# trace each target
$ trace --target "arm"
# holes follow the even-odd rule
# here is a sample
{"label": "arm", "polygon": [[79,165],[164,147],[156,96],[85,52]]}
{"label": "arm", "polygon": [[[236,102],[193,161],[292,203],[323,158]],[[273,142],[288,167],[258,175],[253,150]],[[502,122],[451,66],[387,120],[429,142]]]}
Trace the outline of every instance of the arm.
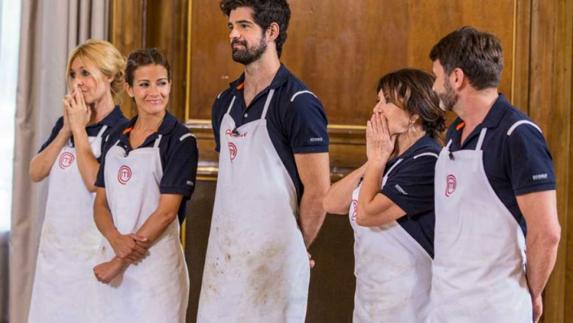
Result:
{"label": "arm", "polygon": [[43,150],[34,157],[30,163],[29,168],[29,175],[33,182],[39,182],[49,175],[52,165],[56,160],[61,150],[70,138],[71,133],[64,120],[64,127],[59,132],[52,142]]}
{"label": "arm", "polygon": [[158,207],[147,219],[141,227],[136,232],[136,239],[139,245],[140,245],[147,249],[160,237],[165,230],[177,217],[177,215],[183,196],[178,194],[161,194]]}
{"label": "arm", "polygon": [[90,108],[85,104],[83,96],[80,91],[75,90],[71,95],[67,95],[65,99],[65,107],[69,118],[69,122],[72,134],[74,138],[74,143],[76,148],[77,158],[77,165],[83,181],[87,189],[91,192],[95,192],[96,188],[94,184],[96,180],[97,175],[100,165],[93,153],[89,141],[85,128],[90,120],[91,112]]}
{"label": "arm", "polygon": [[117,256],[120,258],[130,262],[134,262],[139,260],[144,257],[146,253],[146,249],[136,244],[135,240],[128,235],[121,234],[114,225],[113,219],[107,204],[105,188],[98,187],[96,191],[96,195],[94,203],[94,220],[97,228],[109,242]]}
{"label": "arm", "polygon": [[521,195],[516,197],[520,209],[526,221],[527,227],[526,247],[527,249],[527,279],[533,304],[534,316],[534,322],[537,322],[542,313],[542,292],[555,265],[561,229],[558,219],[556,203],[556,194],[555,190],[549,190]]}
{"label": "arm", "polygon": [[352,193],[359,183],[360,179],[363,175],[367,164],[366,163],[359,168],[353,171],[349,174],[332,185],[325,196],[323,203],[323,207],[326,212],[333,214],[340,214],[342,215],[347,214],[349,209],[352,198]]}
{"label": "arm", "polygon": [[330,179],[329,158],[328,153],[311,153],[307,154],[294,154],[295,161],[304,189],[300,203],[299,212],[300,224],[306,246],[308,248],[316,237],[324,220],[326,214],[322,205],[324,197],[330,186]]}
{"label": "arm", "polygon": [[396,137],[390,134],[386,118],[376,113],[375,113],[367,123],[366,136],[367,155],[368,160],[361,189],[359,194],[356,220],[357,224],[364,226],[379,226],[390,222],[406,214],[407,213],[387,197],[380,192],[384,170],[389,159],[394,150]]}
{"label": "arm", "polygon": [[381,182],[386,162],[371,163],[370,160],[367,165],[361,189],[359,194],[356,221],[358,225],[370,227],[383,225],[398,219],[407,213],[386,196],[380,192]]}

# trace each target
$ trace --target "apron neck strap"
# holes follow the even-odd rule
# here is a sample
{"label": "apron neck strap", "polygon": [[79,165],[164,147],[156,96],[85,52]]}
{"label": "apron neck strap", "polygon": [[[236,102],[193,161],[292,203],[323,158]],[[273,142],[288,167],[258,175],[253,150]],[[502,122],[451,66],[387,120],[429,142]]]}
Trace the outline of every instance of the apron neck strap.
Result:
{"label": "apron neck strap", "polygon": [[159,134],[156,139],[154,143],[153,148],[158,148],[161,140],[162,136],[163,135]]}
{"label": "apron neck strap", "polygon": [[236,99],[236,96],[233,96],[233,97],[226,112],[226,114],[230,114],[230,112],[233,106]]}
{"label": "apron neck strap", "polygon": [[103,125],[97,135],[98,138],[102,137],[104,132],[106,131],[108,127],[107,125]]}
{"label": "apron neck strap", "polygon": [[389,169],[384,176],[385,180],[386,179],[390,176],[389,175],[394,169],[399,164],[404,160],[402,159],[398,159]]}
{"label": "apron neck strap", "polygon": [[450,139],[447,144],[445,148],[448,150],[449,150],[451,145],[452,145],[453,140],[451,139]]}
{"label": "apron neck strap", "polygon": [[481,150],[484,140],[487,130],[487,128],[482,128],[481,132],[480,133],[477,145],[475,150],[477,151]]}
{"label": "apron neck strap", "polygon": [[265,119],[268,109],[270,105],[270,103],[275,91],[274,89],[270,89],[268,94],[267,97],[264,107],[261,117],[261,119]]}

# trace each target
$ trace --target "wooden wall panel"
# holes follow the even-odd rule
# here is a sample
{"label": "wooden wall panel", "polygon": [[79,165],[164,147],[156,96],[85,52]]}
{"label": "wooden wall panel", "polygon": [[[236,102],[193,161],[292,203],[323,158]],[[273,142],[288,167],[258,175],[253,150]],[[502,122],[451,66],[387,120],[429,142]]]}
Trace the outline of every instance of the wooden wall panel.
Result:
{"label": "wooden wall panel", "polygon": [[[293,13],[282,61],[320,97],[326,109],[331,124],[344,124],[363,125],[369,116],[376,97],[376,81],[387,72],[408,66],[418,67],[430,71],[432,66],[427,56],[431,47],[439,38],[455,28],[468,24],[493,32],[500,38],[505,49],[506,62],[501,89],[511,97],[513,44],[516,10],[515,1],[479,0],[435,1],[412,0],[408,1],[386,0],[339,0],[334,4],[330,1],[316,1],[292,0],[290,4]],[[218,8],[218,2],[210,0],[195,0],[193,4],[192,32],[190,60],[191,75],[189,115],[191,119],[209,119],[211,105],[215,96],[240,74],[242,67],[231,60],[226,19]],[[482,8],[495,7],[495,11]]]}
{"label": "wooden wall panel", "polygon": [[[172,74],[172,87],[169,108],[171,112],[181,120],[185,119],[186,92],[187,86],[186,78],[187,62],[187,32],[188,28],[187,21],[188,16],[187,12],[189,5],[186,0],[112,0],[111,11],[111,31],[110,40],[126,57],[132,50],[148,47],[155,47],[159,49],[166,55],[171,66]],[[122,109],[126,115],[133,116],[136,112],[135,107],[127,95],[123,96]]]}
{"label": "wooden wall panel", "polygon": [[529,100],[529,116],[539,124],[543,131],[553,154],[557,180],[557,193],[559,217],[562,228],[562,237],[556,266],[544,294],[544,305],[545,309],[544,322],[550,323],[573,322],[573,267],[573,249],[572,190],[572,175],[571,168],[573,164],[572,154],[573,138],[572,124],[573,120],[573,83],[572,79],[573,35],[573,1],[556,1],[532,0],[531,38]]}

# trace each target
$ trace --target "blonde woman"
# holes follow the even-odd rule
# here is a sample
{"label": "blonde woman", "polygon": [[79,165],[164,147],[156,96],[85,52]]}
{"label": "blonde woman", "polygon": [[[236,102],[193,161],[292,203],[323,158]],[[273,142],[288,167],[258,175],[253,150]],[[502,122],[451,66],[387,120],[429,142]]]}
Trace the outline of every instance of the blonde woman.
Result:
{"label": "blonde woman", "polygon": [[92,268],[95,264],[95,256],[102,238],[95,225],[93,218],[94,185],[100,164],[100,156],[104,140],[113,126],[126,121],[117,104],[120,92],[123,88],[123,74],[125,59],[114,46],[105,41],[89,40],[76,48],[70,55],[67,66],[67,81],[68,91],[63,100],[63,116],[58,119],[50,135],[30,164],[29,173],[32,180],[38,182],[49,176],[49,189],[44,221],[42,229],[28,322],[59,322],[88,322],[93,318],[96,281],[93,276]]}

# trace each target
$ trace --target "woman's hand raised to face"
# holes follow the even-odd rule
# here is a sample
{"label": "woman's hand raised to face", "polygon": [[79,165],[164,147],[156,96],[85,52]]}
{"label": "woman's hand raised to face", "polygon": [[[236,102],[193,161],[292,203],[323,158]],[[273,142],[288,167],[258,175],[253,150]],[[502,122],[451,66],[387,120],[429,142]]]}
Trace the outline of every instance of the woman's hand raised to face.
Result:
{"label": "woman's hand raised to face", "polygon": [[[91,114],[91,110],[86,104],[82,93],[80,89],[76,87],[71,92],[64,97],[64,103],[65,109],[67,113],[67,121],[68,121],[70,130],[73,132],[81,131],[86,127],[90,120]],[[66,116],[66,113],[63,115]]]}
{"label": "woman's hand raised to face", "polygon": [[390,157],[394,149],[397,135],[391,135],[390,133],[387,119],[381,113],[373,113],[371,119],[367,122],[366,133],[366,139],[367,157],[369,162],[386,162]]}

